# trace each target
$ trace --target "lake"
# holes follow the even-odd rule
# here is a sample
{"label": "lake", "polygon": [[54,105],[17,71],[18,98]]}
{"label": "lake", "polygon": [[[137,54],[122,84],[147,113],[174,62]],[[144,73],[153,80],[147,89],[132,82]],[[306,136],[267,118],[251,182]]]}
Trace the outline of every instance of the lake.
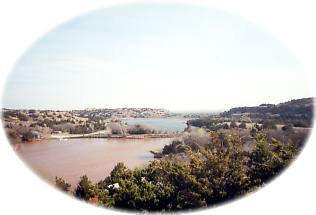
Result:
{"label": "lake", "polygon": [[127,123],[129,125],[135,125],[137,124],[144,125],[166,132],[164,131],[171,132],[182,132],[187,126],[186,121],[187,123],[188,118],[175,118],[171,117],[169,118],[135,118],[123,119],[122,121],[123,123]]}
{"label": "lake", "polygon": [[64,178],[68,183],[72,184],[72,188],[73,190],[79,180],[80,176],[86,174],[93,182],[97,182],[109,175],[114,166],[119,162],[123,162],[127,166],[131,168],[144,166],[149,161],[154,159],[153,155],[148,151],[153,150],[160,150],[167,144],[171,142],[170,138],[135,139],[110,138],[108,139],[96,138],[83,138],[79,139],[60,140],[56,139],[46,140],[40,142],[27,144],[21,144],[21,146],[17,152],[22,159],[37,173],[45,179],[53,183],[55,182],[55,176]]}

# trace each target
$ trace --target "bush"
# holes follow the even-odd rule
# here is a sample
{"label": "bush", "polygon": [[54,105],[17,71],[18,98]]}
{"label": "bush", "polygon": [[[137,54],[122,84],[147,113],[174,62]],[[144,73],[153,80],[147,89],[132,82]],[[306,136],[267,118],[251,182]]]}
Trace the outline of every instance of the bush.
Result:
{"label": "bush", "polygon": [[120,123],[111,122],[109,125],[109,127],[111,131],[111,133],[115,135],[120,135],[124,133],[122,132],[124,132],[122,127]]}
{"label": "bush", "polygon": [[250,154],[247,166],[249,167],[249,175],[251,180],[252,186],[257,186],[267,182],[282,171],[293,159],[296,155],[298,151],[297,147],[292,144],[285,144],[273,139],[272,142],[268,142],[262,133],[256,136],[256,144],[254,150]]}
{"label": "bush", "polygon": [[106,206],[110,206],[111,204],[111,200],[108,196],[108,191],[104,189],[101,189],[98,185],[94,185],[88,178],[85,174],[84,176],[81,177],[76,189],[75,188],[74,196],[78,198],[87,201],[92,202],[96,204]]}
{"label": "bush", "polygon": [[[111,207],[145,211],[176,211],[182,209],[191,209],[215,205],[224,201],[230,200],[246,193],[251,192],[255,189],[268,181],[286,167],[297,154],[297,148],[292,144],[285,144],[273,139],[270,143],[262,132],[258,132],[254,137],[254,149],[245,153],[241,139],[236,132],[229,134],[213,132],[210,138],[211,144],[201,144],[194,142],[198,148],[194,149],[195,145],[188,145],[181,141],[173,141],[171,145],[165,147],[163,151],[174,155],[150,162],[148,165],[140,169],[129,169],[122,163],[118,163],[112,171],[110,175],[95,185],[85,176],[82,177],[75,192],[75,196],[88,201],[92,198],[100,200],[99,204]],[[185,153],[188,160],[185,161],[177,156],[179,147],[184,145],[187,147]]]}
{"label": "bush", "polygon": [[291,124],[286,124],[288,125],[284,125],[282,128],[283,131],[289,131],[289,132],[293,131],[293,125]]}
{"label": "bush", "polygon": [[28,121],[29,119],[29,117],[27,115],[20,113],[18,115],[19,120],[24,121]]}
{"label": "bush", "polygon": [[26,132],[22,134],[22,141],[31,141],[37,138],[39,138],[39,133],[36,131],[29,130],[27,131]]}
{"label": "bush", "polygon": [[237,128],[238,127],[235,121],[232,121],[230,124],[230,128]]}
{"label": "bush", "polygon": [[65,192],[68,192],[70,189],[71,185],[69,183],[65,182],[63,178],[59,177],[55,177],[55,183],[56,187]]}
{"label": "bush", "polygon": [[302,120],[300,121],[296,121],[293,123],[294,127],[303,127],[308,128],[306,127],[311,127],[312,120],[311,122],[304,121]]}
{"label": "bush", "polygon": [[264,121],[262,126],[264,130],[265,129],[276,129],[277,127],[276,128],[276,123],[272,121]]}
{"label": "bush", "polygon": [[16,141],[17,141],[21,140],[21,138],[18,132],[14,130],[10,130],[12,129],[8,130],[5,130],[8,132],[6,132],[9,139],[15,142]]}
{"label": "bush", "polygon": [[142,134],[147,134],[158,133],[155,130],[148,127],[142,125],[136,124],[137,125],[130,126],[128,129],[128,133],[131,134],[139,135]]}
{"label": "bush", "polygon": [[229,129],[231,127],[226,123],[223,124],[223,129]]}
{"label": "bush", "polygon": [[203,118],[188,120],[187,123],[189,125],[197,127],[202,127],[209,128],[213,126],[218,123],[218,121],[214,119],[213,119],[210,117],[201,117]]}
{"label": "bush", "polygon": [[185,152],[188,148],[188,146],[186,146],[183,142],[178,140],[174,140],[171,144],[167,145],[165,145],[162,151],[162,154],[166,155],[167,154],[174,154],[181,153]]}
{"label": "bush", "polygon": [[243,123],[240,123],[238,127],[242,129],[246,129],[247,127],[245,122],[241,122]]}

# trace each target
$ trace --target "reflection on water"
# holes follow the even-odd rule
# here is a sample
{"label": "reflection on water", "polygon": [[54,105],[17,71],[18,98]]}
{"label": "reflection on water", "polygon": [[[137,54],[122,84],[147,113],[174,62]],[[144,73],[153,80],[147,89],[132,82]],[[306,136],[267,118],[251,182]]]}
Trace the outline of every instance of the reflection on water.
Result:
{"label": "reflection on water", "polygon": [[153,150],[161,150],[165,144],[170,143],[171,139],[167,138],[139,139],[107,139],[97,138],[95,139],[70,139],[66,141],[52,140],[46,140],[39,143],[29,144],[21,144],[20,148],[17,152],[27,164],[39,174],[49,181],[54,182],[55,175],[56,176],[62,177],[74,187],[82,175],[86,174],[92,181],[97,182],[109,175],[114,166],[119,162],[123,162],[130,168],[141,166],[154,159],[152,154],[148,151]]}

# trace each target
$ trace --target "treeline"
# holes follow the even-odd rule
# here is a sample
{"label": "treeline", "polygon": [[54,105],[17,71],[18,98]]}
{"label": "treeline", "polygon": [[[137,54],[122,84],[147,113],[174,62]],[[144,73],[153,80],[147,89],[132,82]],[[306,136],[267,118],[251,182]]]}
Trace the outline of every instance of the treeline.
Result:
{"label": "treeline", "polygon": [[223,119],[221,119],[210,117],[201,117],[203,118],[192,119],[187,121],[187,125],[190,127],[191,126],[202,128],[206,128],[211,130],[216,131],[220,129],[224,129],[241,128],[246,128],[246,124],[247,123],[243,122],[238,125],[237,124],[235,121],[227,122]]}
{"label": "treeline", "polygon": [[[219,118],[214,119],[213,117],[202,117],[204,118],[200,118],[189,120],[187,121],[187,125],[202,128],[206,128],[213,131],[217,131],[221,129],[233,129],[238,128],[243,129],[247,129],[247,123],[242,121],[243,122],[239,122],[233,121],[227,122],[223,119],[217,119]],[[255,127],[257,129],[277,129],[277,122],[274,120],[261,120],[257,123],[252,124],[254,125],[249,126],[249,128]],[[293,128],[293,124],[287,124],[283,126],[286,127],[284,128],[289,127]],[[297,126],[300,127],[305,127],[303,126]]]}
{"label": "treeline", "polygon": [[[91,182],[87,176],[82,176],[79,183],[72,193],[75,197],[101,206],[144,211],[174,211],[212,206],[253,191],[266,183],[288,166],[300,149],[291,141],[284,143],[272,138],[270,141],[263,132],[257,132],[253,137],[254,144],[251,150],[245,150],[244,143],[238,133],[228,134],[217,132],[209,132],[201,131],[201,135],[193,135],[189,134],[182,140],[175,141],[163,149],[164,158],[152,161],[144,168],[129,169],[122,163],[118,163],[112,171],[110,175],[103,180],[95,184]],[[56,178],[56,184],[63,190],[69,192],[70,188],[68,184],[60,178]]]}

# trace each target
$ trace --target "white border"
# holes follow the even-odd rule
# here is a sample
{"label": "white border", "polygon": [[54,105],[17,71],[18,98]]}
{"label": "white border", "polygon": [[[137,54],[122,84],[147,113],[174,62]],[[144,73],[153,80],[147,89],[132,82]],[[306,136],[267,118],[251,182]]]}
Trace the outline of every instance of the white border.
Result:
{"label": "white border", "polygon": [[[15,0],[6,1],[2,0],[0,4],[0,84],[1,96],[7,75],[17,59],[35,40],[63,22],[79,15],[107,5],[134,1],[118,0],[114,1],[90,0],[29,0],[25,1]],[[296,56],[309,74],[311,83],[315,82],[315,73],[316,39],[315,23],[316,17],[314,1],[302,0],[289,1],[275,0],[216,0],[212,1],[186,0],[173,2],[193,2],[197,4],[209,5],[214,8],[241,16],[269,32],[276,38],[281,40]],[[1,204],[0,209],[1,214],[75,214],[95,214],[116,213],[116,212],[97,208],[80,202],[58,192],[33,174],[13,152],[8,143],[1,128],[0,141],[1,189],[0,200]],[[214,209],[199,211],[197,213],[209,212],[219,214],[293,214],[313,214],[315,210],[315,184],[316,178],[315,174],[316,140],[314,131],[300,158],[295,161],[293,165],[272,183],[260,191],[234,202]]]}

